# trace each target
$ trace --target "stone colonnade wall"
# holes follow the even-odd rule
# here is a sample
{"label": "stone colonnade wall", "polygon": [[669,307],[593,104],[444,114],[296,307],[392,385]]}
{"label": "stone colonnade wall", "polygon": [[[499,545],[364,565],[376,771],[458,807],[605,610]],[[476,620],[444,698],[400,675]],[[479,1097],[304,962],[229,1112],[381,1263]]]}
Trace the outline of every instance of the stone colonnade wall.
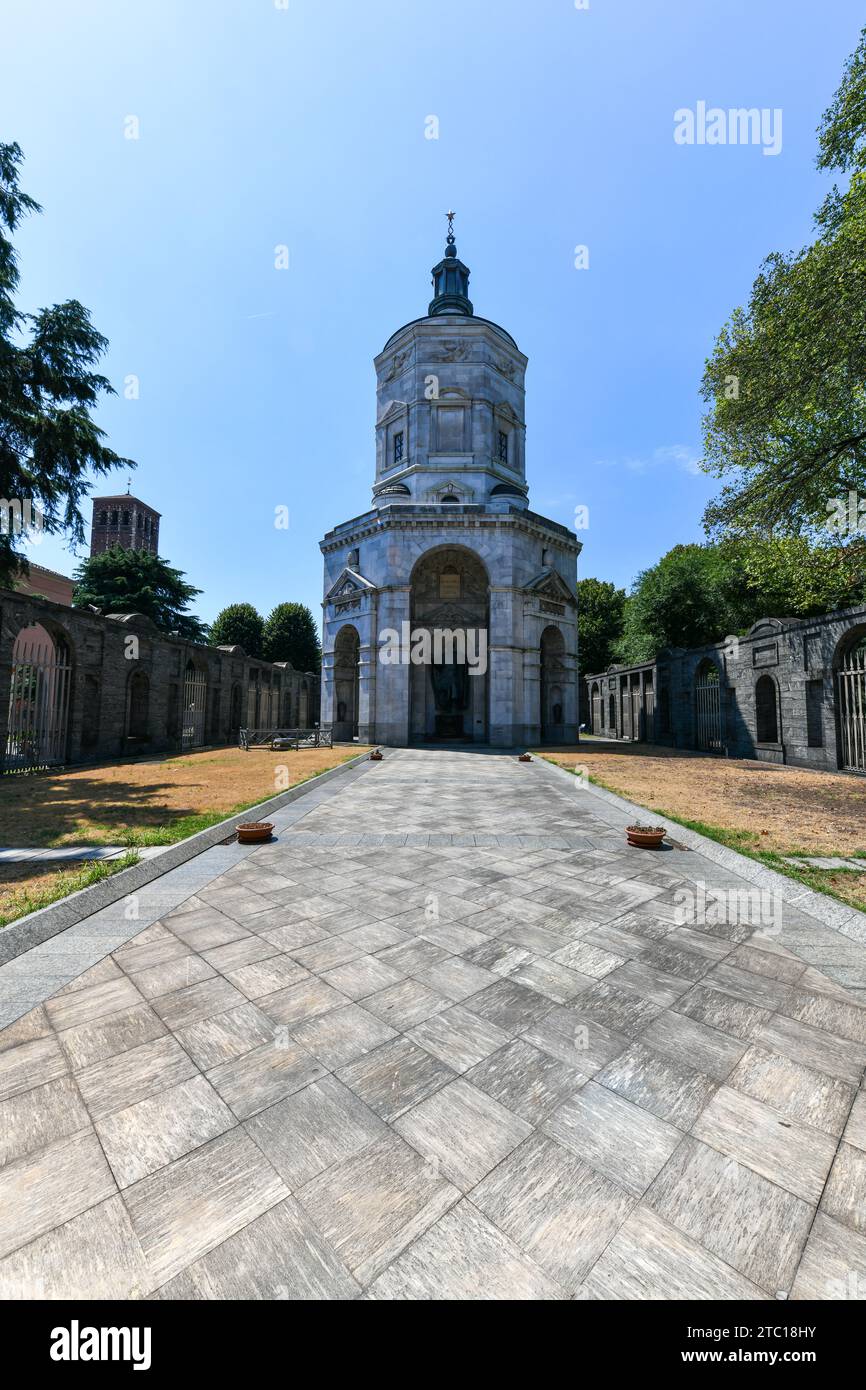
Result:
{"label": "stone colonnade wall", "polygon": [[105,616],[9,590],[0,591],[0,758],[6,748],[15,645],[20,633],[41,628],[48,632],[58,650],[68,653],[68,710],[65,721],[65,763],[122,756],[134,751],[170,751],[180,747],[185,717],[184,690],[195,689],[198,708],[194,745],[234,743],[239,727],[312,727],[319,719],[320,692],[318,674],[299,672],[286,663],[268,663],[248,657],[241,648],[213,648],[164,636],[141,614]]}
{"label": "stone colonnade wall", "polygon": [[[706,724],[700,722],[698,688],[718,681],[719,751],[732,757],[749,758],[834,771],[843,766],[839,669],[852,645],[866,637],[866,606],[806,619],[760,619],[744,637],[731,637],[704,647],[659,653],[653,662],[627,667],[616,667],[588,676],[583,684],[581,717],[590,732],[620,739],[634,739],[687,749],[706,747]],[[640,723],[634,715],[637,709],[643,710]]]}

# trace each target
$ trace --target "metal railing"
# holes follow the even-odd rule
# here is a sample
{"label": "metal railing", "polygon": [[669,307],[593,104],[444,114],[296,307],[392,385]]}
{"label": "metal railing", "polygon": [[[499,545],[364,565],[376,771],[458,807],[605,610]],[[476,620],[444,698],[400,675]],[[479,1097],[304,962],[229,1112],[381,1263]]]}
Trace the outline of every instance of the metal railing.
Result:
{"label": "metal railing", "polygon": [[861,643],[847,654],[837,674],[837,682],[841,743],[841,766],[846,771],[866,772],[866,643]]}
{"label": "metal railing", "polygon": [[239,730],[239,747],[245,751],[255,747],[277,747],[298,750],[305,748],[332,748],[332,730],[318,728],[308,729],[279,727],[266,729],[249,729],[243,728]]}

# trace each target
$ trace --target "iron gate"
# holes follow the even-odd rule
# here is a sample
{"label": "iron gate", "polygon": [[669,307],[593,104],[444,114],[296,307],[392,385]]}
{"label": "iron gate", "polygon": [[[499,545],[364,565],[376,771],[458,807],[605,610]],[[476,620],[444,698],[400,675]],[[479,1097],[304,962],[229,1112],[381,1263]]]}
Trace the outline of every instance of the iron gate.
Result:
{"label": "iron gate", "polygon": [[847,654],[837,673],[837,684],[841,742],[841,757],[843,770],[866,772],[866,640],[863,640]]}
{"label": "iron gate", "polygon": [[65,759],[72,672],[72,666],[66,645],[58,642],[52,650],[37,642],[17,647],[12,667],[7,730],[3,762],[4,770],[33,770],[63,763]]}
{"label": "iron gate", "polygon": [[181,744],[183,749],[202,746],[205,741],[207,694],[207,677],[205,673],[189,667],[186,673],[183,694],[182,730]]}
{"label": "iron gate", "polygon": [[714,751],[722,751],[720,683],[718,669],[713,665],[698,671],[695,688],[696,708],[696,742],[699,749]]}
{"label": "iron gate", "polygon": [[639,681],[637,684],[632,683],[631,690],[631,714],[632,736],[635,741],[644,741],[645,735],[642,714],[642,699]]}
{"label": "iron gate", "polygon": [[655,741],[655,704],[654,689],[652,685],[646,685],[644,695],[644,711],[645,719],[643,736],[644,740],[651,743]]}

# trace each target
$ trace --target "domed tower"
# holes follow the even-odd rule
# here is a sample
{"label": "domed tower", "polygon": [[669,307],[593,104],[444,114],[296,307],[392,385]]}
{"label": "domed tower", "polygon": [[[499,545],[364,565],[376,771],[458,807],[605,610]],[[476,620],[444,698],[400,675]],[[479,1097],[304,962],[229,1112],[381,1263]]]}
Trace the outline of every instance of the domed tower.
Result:
{"label": "domed tower", "polygon": [[409,322],[392,335],[374,361],[377,377],[376,462],[371,511],[328,533],[321,543],[325,564],[322,723],[333,727],[334,737],[398,745],[444,741],[488,742],[502,746],[577,739],[576,561],[581,547],[572,530],[529,511],[525,464],[525,373],[528,361],[506,329],[475,314],[469,295],[470,271],[457,255],[453,213],[449,213],[445,254],[432,271],[434,294],[425,316]]}
{"label": "domed tower", "polygon": [[496,324],[475,315],[468,293],[470,270],[458,259],[451,213],[445,255],[432,272],[435,293],[424,318],[414,320],[393,334],[375,361],[377,380],[376,476],[373,494],[374,507],[402,498],[427,504],[490,503],[502,509],[526,502],[525,460],[524,379],[527,361],[510,334]]}

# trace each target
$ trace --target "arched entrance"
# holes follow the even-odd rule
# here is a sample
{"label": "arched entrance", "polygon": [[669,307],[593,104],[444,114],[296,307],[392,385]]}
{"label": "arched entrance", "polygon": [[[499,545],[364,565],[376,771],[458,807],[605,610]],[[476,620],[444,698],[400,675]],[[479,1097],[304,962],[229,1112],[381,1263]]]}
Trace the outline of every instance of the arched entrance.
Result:
{"label": "arched entrance", "polygon": [[427,553],[417,562],[411,577],[411,621],[412,643],[409,671],[410,704],[409,719],[410,738],[416,741],[488,741],[488,678],[489,582],[486,567],[474,552],[459,546],[443,546]]}
{"label": "arched entrance", "polygon": [[356,628],[350,624],[341,628],[337,636],[334,649],[334,709],[333,738],[337,741],[350,741],[358,737],[360,678],[360,639]]}
{"label": "arched entrance", "polygon": [[698,667],[695,676],[695,727],[696,745],[698,749],[717,752],[722,750],[720,679],[718,666],[711,660],[706,658]]}
{"label": "arched entrance", "polygon": [[560,742],[564,741],[564,715],[563,692],[565,640],[559,629],[551,624],[542,632],[540,647],[540,668],[541,738],[543,743]]}
{"label": "arched entrance", "polygon": [[198,669],[191,658],[186,664],[183,695],[181,739],[183,749],[202,746],[205,741],[207,706],[207,690],[208,684],[206,671]]}
{"label": "arched entrance", "polygon": [[13,646],[6,742],[4,752],[4,767],[23,770],[62,764],[66,759],[73,666],[71,649],[66,635],[59,629],[54,634],[40,623],[20,629]]}
{"label": "arched entrance", "polygon": [[839,647],[835,667],[838,763],[842,770],[866,773],[866,631],[857,628]]}

